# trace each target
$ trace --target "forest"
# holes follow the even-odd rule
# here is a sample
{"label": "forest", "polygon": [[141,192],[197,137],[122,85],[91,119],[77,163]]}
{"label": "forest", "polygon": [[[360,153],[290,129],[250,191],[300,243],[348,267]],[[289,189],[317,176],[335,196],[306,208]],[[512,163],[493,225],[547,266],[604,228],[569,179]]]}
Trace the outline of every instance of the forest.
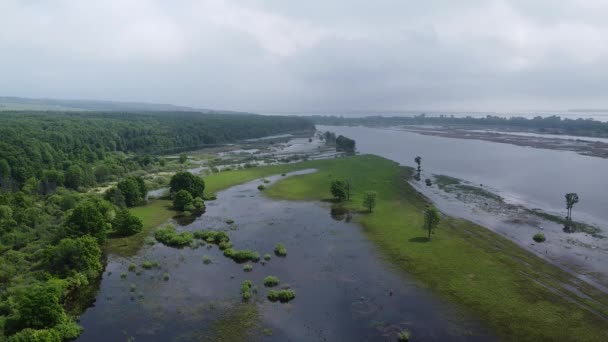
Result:
{"label": "forest", "polygon": [[[75,338],[82,332],[75,319],[88,303],[90,292],[103,269],[103,247],[107,237],[133,234],[141,229],[141,221],[125,209],[145,202],[146,185],[140,177],[130,176],[133,172],[163,165],[166,161],[158,155],[277,134],[314,130],[311,120],[294,117],[264,116],[248,114],[156,113],[130,113],[18,112],[0,112],[0,282],[0,341],[61,341]],[[110,181],[118,181],[104,196],[89,190],[95,185],[106,184]]]}
{"label": "forest", "polygon": [[497,128],[535,131],[541,133],[574,135],[596,137],[608,137],[608,122],[603,122],[590,119],[571,119],[552,116],[528,118],[520,117],[505,117],[489,115],[480,118],[468,116],[464,117],[456,117],[452,115],[428,116],[424,114],[413,116],[395,116],[391,117],[379,116],[355,117],[333,116],[309,116],[316,124],[327,125],[349,125],[378,126],[383,127],[405,125],[430,125],[463,126],[478,128]]}

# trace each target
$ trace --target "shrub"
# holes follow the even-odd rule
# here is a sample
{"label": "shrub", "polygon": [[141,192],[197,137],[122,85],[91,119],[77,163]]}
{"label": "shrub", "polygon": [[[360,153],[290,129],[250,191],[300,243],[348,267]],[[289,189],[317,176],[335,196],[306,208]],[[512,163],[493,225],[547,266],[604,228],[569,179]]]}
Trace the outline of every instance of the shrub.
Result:
{"label": "shrub", "polygon": [[198,231],[194,232],[194,236],[195,238],[204,240],[209,243],[221,244],[223,242],[228,242],[231,240],[230,239],[226,232],[222,231],[208,230],[204,230],[202,231]]}
{"label": "shrub", "polygon": [[268,292],[267,297],[270,301],[274,302],[279,301],[283,303],[288,302],[295,298],[295,292],[292,290],[286,289],[282,289],[284,290],[277,290],[279,291],[272,290]]}
{"label": "shrub", "polygon": [[269,261],[271,259],[271,255],[267,253],[267,254],[264,255],[264,259],[265,261]]}
{"label": "shrub", "polygon": [[116,233],[121,236],[128,236],[133,235],[140,232],[143,228],[143,224],[141,220],[137,217],[131,214],[128,209],[121,209],[116,215],[112,223],[113,228]]}
{"label": "shrub", "polygon": [[169,279],[169,275],[168,273],[164,273],[163,275],[163,279],[164,281],[168,281]]}
{"label": "shrub", "polygon": [[250,299],[252,295],[252,290],[253,286],[251,281],[249,280],[244,280],[242,284],[241,291],[242,297],[244,301],[246,301]]}
{"label": "shrub", "polygon": [[122,279],[126,279],[127,277],[127,273],[123,272],[120,274],[120,278]]}
{"label": "shrub", "polygon": [[287,254],[287,250],[283,244],[282,243],[278,243],[275,247],[274,251],[277,256],[285,257]]}
{"label": "shrub", "polygon": [[541,243],[545,241],[546,239],[545,235],[542,233],[538,233],[533,236],[533,240],[538,243]]}
{"label": "shrub", "polygon": [[228,248],[231,248],[233,244],[228,241],[223,241],[219,243],[219,246],[220,250],[224,250]]}
{"label": "shrub", "polygon": [[205,208],[204,200],[200,197],[195,197],[197,198],[194,198],[192,203],[195,208],[199,210],[204,210]]}
{"label": "shrub", "polygon": [[263,179],[263,183],[267,184],[271,182],[267,179]]}
{"label": "shrub", "polygon": [[134,272],[136,270],[137,266],[135,263],[130,263],[128,267],[128,271],[130,272]]}
{"label": "shrub", "polygon": [[398,340],[402,342],[406,342],[410,340],[410,338],[411,334],[409,330],[403,330],[398,333]]}
{"label": "shrub", "polygon": [[265,186],[262,184],[261,184],[256,188],[261,191],[265,190]]}
{"label": "shrub", "polygon": [[426,180],[425,178],[425,184],[428,186],[432,186],[432,183],[431,179],[427,178]]}
{"label": "shrub", "polygon": [[228,257],[232,259],[237,262],[241,262],[252,261],[256,262],[259,261],[260,257],[259,253],[247,250],[235,250],[231,248],[229,248],[224,250],[224,256]]}
{"label": "shrub", "polygon": [[279,278],[278,278],[275,276],[268,276],[264,278],[264,286],[269,287],[273,287],[278,285],[279,283]]}
{"label": "shrub", "polygon": [[130,286],[130,292],[135,292],[136,288],[136,285],[132,283]]}
{"label": "shrub", "polygon": [[253,265],[249,264],[245,264],[243,267],[243,271],[248,272],[252,271],[253,269]]}
{"label": "shrub", "polygon": [[170,225],[168,225],[160,229],[155,232],[155,236],[156,240],[168,246],[175,247],[183,247],[191,244],[194,238],[191,232],[183,232],[177,233],[174,227]]}
{"label": "shrub", "polygon": [[147,269],[157,268],[160,266],[158,262],[156,261],[150,261],[146,260],[142,265],[142,268]]}
{"label": "shrub", "polygon": [[205,255],[204,257],[203,255],[203,263],[206,264],[206,265],[211,263],[211,260],[209,256]]}
{"label": "shrub", "polygon": [[183,211],[192,206],[193,198],[191,194],[186,190],[179,190],[175,195],[173,202],[173,206],[177,209]]}

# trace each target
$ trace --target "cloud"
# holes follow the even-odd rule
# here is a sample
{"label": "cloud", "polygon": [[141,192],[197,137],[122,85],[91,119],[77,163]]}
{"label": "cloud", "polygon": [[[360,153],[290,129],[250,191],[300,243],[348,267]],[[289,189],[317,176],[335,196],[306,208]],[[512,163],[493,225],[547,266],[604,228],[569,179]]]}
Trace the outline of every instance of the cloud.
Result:
{"label": "cloud", "polygon": [[258,111],[329,111],[418,108],[495,110],[608,106],[606,78],[608,71],[608,4],[591,0],[538,1],[477,0],[449,1],[354,0],[316,1],[249,0],[233,1],[211,0],[110,0],[94,2],[73,0],[37,1],[3,0],[0,4],[0,44],[3,48],[0,57],[0,93],[8,95],[129,100],[175,103],[203,107]]}

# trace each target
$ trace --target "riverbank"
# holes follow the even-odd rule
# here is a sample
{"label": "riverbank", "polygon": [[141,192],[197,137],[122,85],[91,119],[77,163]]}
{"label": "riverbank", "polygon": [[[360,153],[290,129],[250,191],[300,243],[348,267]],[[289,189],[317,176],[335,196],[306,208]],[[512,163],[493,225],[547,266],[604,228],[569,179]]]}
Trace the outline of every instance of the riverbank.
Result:
{"label": "riverbank", "polygon": [[[354,193],[352,200],[345,203],[345,207],[353,211],[356,221],[363,225],[365,232],[386,259],[402,271],[413,276],[424,287],[483,319],[501,335],[509,339],[522,340],[605,340],[607,323],[604,317],[608,316],[608,299],[598,291],[489,230],[466,221],[444,217],[431,243],[426,242],[422,215],[428,201],[406,183],[410,173],[396,163],[380,157],[368,155],[349,158],[331,159],[222,172],[205,177],[208,192],[216,192],[234,185],[277,174],[309,168],[318,169],[318,173],[287,178],[265,190],[266,194],[274,198],[297,200],[325,200],[330,198],[329,185],[331,179],[352,178]],[[171,211],[157,210],[160,203],[154,201],[149,206],[133,209],[143,220],[146,227],[156,226],[174,215]],[[361,194],[368,189],[378,191],[378,205],[373,214],[362,213]]]}
{"label": "riverbank", "polygon": [[426,200],[407,184],[408,172],[393,162],[376,156],[359,156],[359,157],[322,161],[305,166],[319,168],[319,173],[289,178],[268,189],[267,194],[275,198],[294,200],[322,200],[330,198],[329,187],[331,179],[351,178],[355,192],[351,200],[344,205],[355,211],[361,210],[362,192],[368,190],[378,191],[378,204],[373,214],[361,214],[355,219],[361,223],[369,237],[378,247],[386,258],[402,270],[418,279],[420,284],[481,317],[506,338],[517,340],[607,340],[608,298],[596,290],[521,248],[510,241],[484,228],[463,220],[444,217],[432,241],[427,243],[422,229],[424,208],[427,204]]}

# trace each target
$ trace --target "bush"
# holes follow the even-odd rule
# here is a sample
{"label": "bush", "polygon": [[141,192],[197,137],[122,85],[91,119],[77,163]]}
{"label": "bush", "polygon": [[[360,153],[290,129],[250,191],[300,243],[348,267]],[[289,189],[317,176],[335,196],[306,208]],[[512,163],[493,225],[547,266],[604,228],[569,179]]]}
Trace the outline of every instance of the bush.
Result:
{"label": "bush", "polygon": [[212,262],[209,256],[205,255],[204,257],[203,255],[203,263],[206,264],[206,265],[211,263]]}
{"label": "bush", "polygon": [[275,276],[268,276],[264,278],[264,286],[269,287],[273,287],[278,285],[279,283],[279,278],[278,278]]}
{"label": "bush", "polygon": [[267,253],[267,254],[264,255],[264,259],[265,261],[269,261],[271,259],[271,255]]}
{"label": "bush", "polygon": [[411,334],[409,330],[403,330],[398,333],[398,340],[402,342],[406,342],[410,340],[410,338]]}
{"label": "bush", "polygon": [[541,243],[545,241],[546,239],[545,235],[542,233],[538,233],[533,236],[533,240],[538,243]]}
{"label": "bush", "polygon": [[168,273],[164,273],[163,275],[163,279],[164,281],[168,281],[169,279],[169,275]]}
{"label": "bush", "polygon": [[242,297],[244,301],[246,301],[250,299],[252,295],[252,290],[253,286],[251,281],[249,280],[244,280],[242,284],[241,291]]}
{"label": "bush", "polygon": [[292,290],[286,289],[282,289],[284,290],[277,290],[279,291],[272,290],[267,294],[267,298],[271,301],[274,302],[279,301],[283,303],[288,302],[295,298],[295,292]]}
{"label": "bush", "polygon": [[128,271],[130,272],[134,272],[136,270],[137,266],[135,263],[130,263],[128,267]]}
{"label": "bush", "polygon": [[278,243],[275,247],[274,251],[277,256],[285,257],[287,254],[287,250],[283,244],[282,243]]}
{"label": "bush", "polygon": [[259,261],[260,257],[259,253],[247,250],[235,250],[231,248],[229,248],[224,250],[224,256],[228,257],[232,259],[237,262],[241,262],[252,261],[256,262]]}
{"label": "bush", "polygon": [[224,231],[208,230],[204,230],[202,231],[198,231],[194,232],[194,237],[198,239],[201,239],[209,243],[220,244],[223,242],[229,242],[230,240],[229,236]]}
{"label": "bush", "polygon": [[204,201],[201,197],[198,197],[194,198],[192,203],[194,207],[198,210],[204,210],[206,207],[204,203]]}
{"label": "bush", "polygon": [[243,271],[247,272],[251,272],[253,269],[253,265],[249,264],[245,264],[243,267]]}
{"label": "bush", "polygon": [[191,194],[186,190],[181,190],[176,193],[173,201],[173,205],[176,209],[184,211],[185,210],[191,206],[193,206],[192,204],[193,198]]}
{"label": "bush", "polygon": [[116,233],[121,236],[128,236],[133,235],[140,232],[143,228],[143,224],[141,220],[137,217],[131,214],[128,209],[121,209],[117,214],[112,223],[113,228]]}
{"label": "bush", "polygon": [[220,250],[224,250],[232,247],[232,243],[228,241],[223,241],[221,242],[220,242],[218,246],[219,246]]}
{"label": "bush", "polygon": [[142,268],[147,269],[158,268],[160,266],[158,262],[156,261],[150,261],[146,260],[142,265]]}
{"label": "bush", "polygon": [[261,191],[265,190],[265,186],[262,184],[261,184],[256,188]]}
{"label": "bush", "polygon": [[182,247],[190,245],[194,239],[193,235],[189,232],[185,232],[177,233],[173,226],[169,225],[159,229],[155,232],[155,236],[156,240],[168,246],[175,247]]}

